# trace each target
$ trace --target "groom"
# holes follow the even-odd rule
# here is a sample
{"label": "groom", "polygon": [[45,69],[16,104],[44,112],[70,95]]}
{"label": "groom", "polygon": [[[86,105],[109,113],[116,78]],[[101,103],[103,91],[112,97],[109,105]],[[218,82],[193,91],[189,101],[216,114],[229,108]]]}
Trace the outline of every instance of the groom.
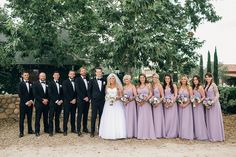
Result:
{"label": "groom", "polygon": [[90,100],[91,100],[92,107],[92,111],[91,128],[91,133],[90,137],[94,137],[95,133],[95,126],[97,115],[97,111],[99,115],[99,124],[100,126],[100,121],[102,114],[105,101],[105,89],[106,83],[104,79],[102,77],[102,68],[97,68],[95,69],[95,73],[96,77],[94,79],[90,80],[89,86],[89,90],[88,95]]}

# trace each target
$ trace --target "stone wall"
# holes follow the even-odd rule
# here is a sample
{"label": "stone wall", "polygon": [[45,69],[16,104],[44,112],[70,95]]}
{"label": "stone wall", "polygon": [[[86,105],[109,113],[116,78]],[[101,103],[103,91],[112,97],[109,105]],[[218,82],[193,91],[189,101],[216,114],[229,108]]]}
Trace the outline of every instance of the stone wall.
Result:
{"label": "stone wall", "polygon": [[20,100],[17,94],[11,95],[13,94],[6,94],[4,95],[0,95],[0,119],[5,118],[17,118],[18,120],[19,116],[19,108]]}

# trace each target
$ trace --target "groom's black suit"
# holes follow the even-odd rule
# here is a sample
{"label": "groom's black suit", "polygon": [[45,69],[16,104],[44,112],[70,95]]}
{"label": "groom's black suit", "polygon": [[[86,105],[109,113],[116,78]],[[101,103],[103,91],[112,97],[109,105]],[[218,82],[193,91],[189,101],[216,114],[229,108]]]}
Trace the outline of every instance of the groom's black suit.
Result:
{"label": "groom's black suit", "polygon": [[[99,79],[93,78],[95,79],[90,80],[89,85],[89,90],[88,95],[90,100],[91,100],[92,107],[92,111],[91,128],[91,133],[94,134],[95,130],[95,126],[97,114],[98,111],[99,115],[99,124],[100,126],[100,121],[102,114],[105,101],[105,89],[106,83],[104,79]],[[101,88],[99,88],[99,83],[101,86]]]}

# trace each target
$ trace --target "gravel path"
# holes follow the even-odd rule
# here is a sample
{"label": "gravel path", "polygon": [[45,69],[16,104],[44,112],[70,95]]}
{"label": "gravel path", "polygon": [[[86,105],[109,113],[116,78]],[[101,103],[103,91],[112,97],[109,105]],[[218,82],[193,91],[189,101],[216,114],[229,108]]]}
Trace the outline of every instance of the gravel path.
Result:
{"label": "gravel path", "polygon": [[53,157],[69,156],[73,157],[78,156],[89,157],[93,156],[104,157],[112,156],[116,157],[129,156],[143,157],[145,156],[154,157],[162,156],[171,157],[175,156],[176,157],[190,156],[197,157],[205,156],[206,157],[220,157],[224,156],[231,157],[236,157],[236,115],[232,115],[228,116],[224,116],[226,138],[226,142],[213,142],[215,143],[204,141],[192,141],[176,139],[141,140],[132,139],[112,141],[110,140],[103,140],[97,137],[91,139],[88,134],[84,134],[80,139],[76,134],[69,133],[65,138],[62,134],[57,134],[50,138],[47,134],[43,134],[39,137],[35,137],[34,135],[26,135],[22,138],[18,139],[18,122],[12,119],[0,120],[0,157],[42,157],[40,156],[48,157],[52,156]]}

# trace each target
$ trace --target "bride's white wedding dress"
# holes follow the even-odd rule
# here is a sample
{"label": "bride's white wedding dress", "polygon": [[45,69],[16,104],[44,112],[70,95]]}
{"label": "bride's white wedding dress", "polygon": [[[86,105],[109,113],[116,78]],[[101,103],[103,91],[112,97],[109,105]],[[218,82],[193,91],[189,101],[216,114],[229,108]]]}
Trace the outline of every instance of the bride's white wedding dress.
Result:
{"label": "bride's white wedding dress", "polygon": [[[127,137],[126,130],[125,111],[125,109],[123,104],[121,101],[117,100],[112,103],[108,100],[106,100],[104,107],[104,108],[101,119],[99,130],[99,136],[104,139],[120,139],[125,138]],[[107,88],[106,97],[116,97],[118,92],[117,88]]]}

